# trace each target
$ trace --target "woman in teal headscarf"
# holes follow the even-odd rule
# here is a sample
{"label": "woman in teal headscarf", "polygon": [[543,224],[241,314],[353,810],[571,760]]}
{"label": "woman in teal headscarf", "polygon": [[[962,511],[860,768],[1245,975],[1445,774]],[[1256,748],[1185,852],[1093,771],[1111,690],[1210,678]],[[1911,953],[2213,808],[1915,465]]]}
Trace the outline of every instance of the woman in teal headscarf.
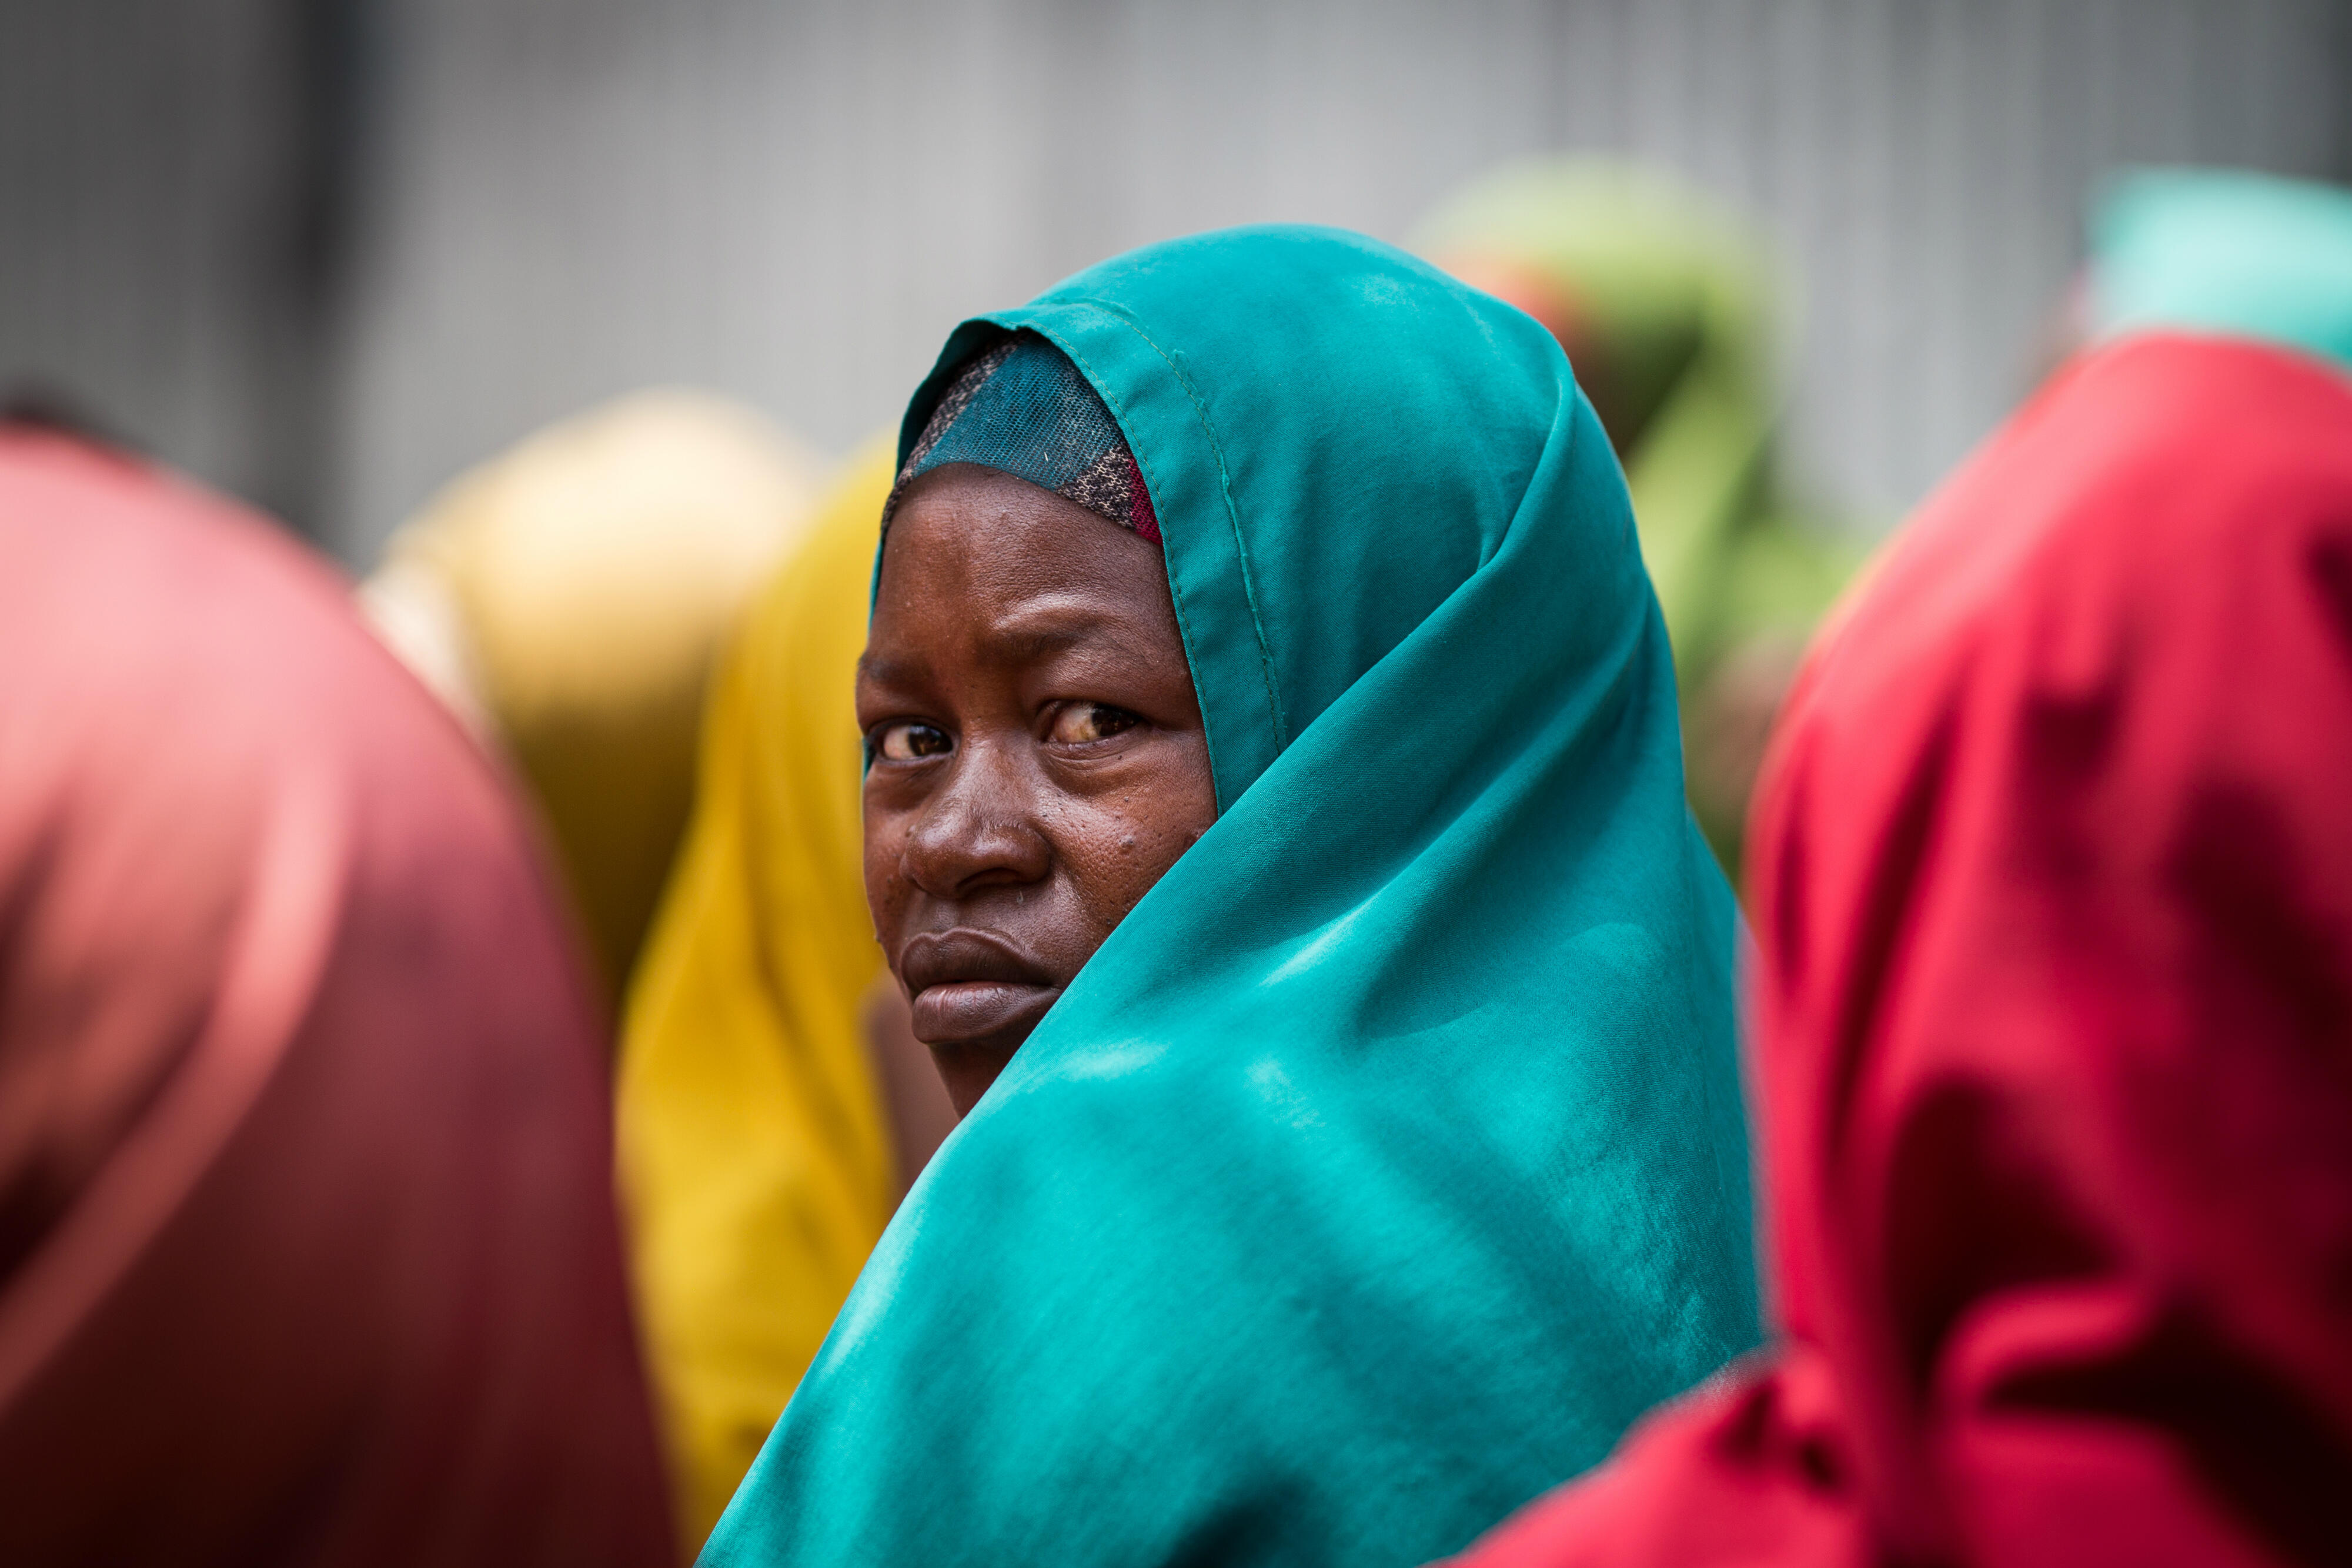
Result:
{"label": "woman in teal headscarf", "polygon": [[1679,668],[1692,806],[1727,868],[1738,868],[1747,806],[1771,720],[1813,625],[1850,575],[1860,552],[1793,507],[1775,462],[1779,400],[1773,380],[1773,277],[1763,245],[1730,211],[1686,183],[1657,170],[1604,158],[1569,156],[1530,159],[1490,172],[1439,207],[1414,234],[1414,247],[1459,277],[1528,311],[1559,336],[1625,468],[1645,560],[1657,591]]}
{"label": "woman in teal headscarf", "polygon": [[[943,451],[1006,517],[1068,497],[1165,552],[1149,583],[1189,680],[1170,744],[1201,746],[1201,832],[1072,974],[1046,976],[1059,993],[914,1186],[704,1554],[706,1563],[1413,1563],[1457,1547],[1545,1487],[1595,1462],[1643,1406],[1690,1385],[1756,1340],[1747,1156],[1733,1042],[1734,904],[1683,802],[1672,664],[1615,461],[1555,341],[1530,319],[1386,246],[1335,231],[1279,227],[1221,233],[1132,252],[955,333],[909,409],[858,704],[868,743],[866,881],[891,961],[949,1073],[958,1021],[1031,1009],[1017,987],[940,986],[940,946],[902,938],[909,897],[1035,909],[1014,858],[1041,831],[1006,804],[1066,727],[1067,703],[1040,709],[1036,757],[931,714],[905,646],[972,614],[935,555],[958,542],[916,486]],[[1019,418],[973,391],[975,362],[1019,348],[1036,409],[1063,366],[1085,394],[1042,430],[956,428]],[[1005,570],[1055,603],[1098,587],[1086,550],[993,563],[968,539],[957,571]],[[985,765],[1013,783],[907,829],[921,770]],[[1135,718],[1081,700],[1074,747]],[[950,874],[931,862],[957,833],[998,844]],[[1116,432],[1066,461],[1092,409]]]}

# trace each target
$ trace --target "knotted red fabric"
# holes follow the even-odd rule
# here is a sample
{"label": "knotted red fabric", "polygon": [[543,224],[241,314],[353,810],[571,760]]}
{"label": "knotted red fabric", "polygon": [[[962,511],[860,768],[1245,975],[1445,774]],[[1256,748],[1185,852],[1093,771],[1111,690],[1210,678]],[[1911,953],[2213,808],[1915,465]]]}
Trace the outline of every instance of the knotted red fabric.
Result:
{"label": "knotted red fabric", "polygon": [[164,476],[58,436],[0,428],[0,1561],[12,1564],[660,1564],[671,1552],[662,1483],[626,1301],[611,1191],[606,1092],[581,969],[500,780],[434,702],[366,636],[339,580],[265,523]]}
{"label": "knotted red fabric", "polygon": [[2151,337],[2099,352],[2065,370],[1929,503],[1800,677],[1769,763],[1750,833],[1760,1098],[1781,1343],[1642,1426],[1602,1469],[1522,1511],[1460,1561],[1483,1568],[1601,1564],[2257,1564],[2352,1562],[2352,381],[2293,353],[2224,340]]}

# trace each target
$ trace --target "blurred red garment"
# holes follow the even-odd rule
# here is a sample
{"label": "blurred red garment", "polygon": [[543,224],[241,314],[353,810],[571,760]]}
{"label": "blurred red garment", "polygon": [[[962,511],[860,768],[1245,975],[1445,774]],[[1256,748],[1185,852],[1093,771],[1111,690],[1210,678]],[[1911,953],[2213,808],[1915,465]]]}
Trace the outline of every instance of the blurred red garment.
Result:
{"label": "blurred red garment", "polygon": [[56,435],[0,427],[0,1561],[8,1563],[661,1564],[672,1541],[625,1287],[611,1192],[607,1093],[582,969],[499,779],[440,708],[367,634],[337,579],[261,520],[163,475]]}
{"label": "blurred red garment", "polygon": [[1748,865],[1759,944],[1759,1066],[1783,1343],[1638,1427],[1609,1465],[1510,1520],[1460,1561],[1484,1568],[1598,1564],[2256,1564],[2352,1561],[2352,380],[2294,353],[2215,340],[2130,340],[2064,371],[1934,498],[1801,677],[1759,795]]}

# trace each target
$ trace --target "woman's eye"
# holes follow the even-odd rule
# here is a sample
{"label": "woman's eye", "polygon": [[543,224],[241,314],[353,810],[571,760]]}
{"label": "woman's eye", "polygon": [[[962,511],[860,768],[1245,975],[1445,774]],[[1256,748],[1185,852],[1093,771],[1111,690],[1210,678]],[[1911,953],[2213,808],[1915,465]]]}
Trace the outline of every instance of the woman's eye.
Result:
{"label": "woman's eye", "polygon": [[1141,722],[1137,714],[1099,703],[1076,702],[1065,705],[1055,715],[1048,737],[1051,742],[1068,745],[1082,744],[1107,739],[1135,727]]}
{"label": "woman's eye", "polygon": [[873,744],[875,756],[881,760],[908,761],[942,755],[951,748],[951,741],[945,732],[931,725],[915,721],[899,721],[883,726],[877,731]]}

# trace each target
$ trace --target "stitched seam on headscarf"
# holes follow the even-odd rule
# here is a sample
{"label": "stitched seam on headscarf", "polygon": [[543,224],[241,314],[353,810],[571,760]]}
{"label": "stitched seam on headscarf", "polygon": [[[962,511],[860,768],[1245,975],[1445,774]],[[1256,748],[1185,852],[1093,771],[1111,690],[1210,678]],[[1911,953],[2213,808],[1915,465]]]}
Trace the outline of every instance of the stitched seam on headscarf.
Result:
{"label": "stitched seam on headscarf", "polygon": [[[1170,354],[1138,323],[1121,312],[1090,302],[1080,307],[1110,317],[1137,335],[1164,361],[1191,402],[1216,463],[1221,493],[1234,542],[1244,596],[1258,644],[1262,674],[1275,730],[1277,754],[1287,746],[1288,737],[1269,640],[1260,613],[1245,543],[1232,495],[1229,470],[1201,396]],[[1124,413],[1112,402],[1100,379],[1089,372],[1088,379],[1111,407],[1115,419]],[[1056,346],[1090,372],[1092,368],[1077,350],[1055,339]],[[1147,492],[1155,488],[1155,482],[1148,469],[1144,475]],[[1134,453],[1139,466],[1145,461],[1141,453]]]}
{"label": "stitched seam on headscarf", "polygon": [[[1116,422],[1120,423],[1123,438],[1126,431],[1121,411],[1104,389],[1083,354],[1049,334],[1045,334],[1054,346],[1078,366],[1098,395],[1103,397]],[[1173,607],[1187,647],[1192,646],[1197,640],[1190,628],[1182,591],[1171,572],[1167,576]],[[1212,778],[1216,776],[1216,746],[1212,727],[1204,726],[1203,737],[1210,753]],[[1127,440],[1129,455],[1139,465],[1148,493],[1153,482],[1148,471],[1143,470],[1144,458],[1137,453],[1133,440]],[[1165,547],[1163,542],[1163,569],[1166,563]],[[1223,801],[1220,810],[1232,803]]]}

